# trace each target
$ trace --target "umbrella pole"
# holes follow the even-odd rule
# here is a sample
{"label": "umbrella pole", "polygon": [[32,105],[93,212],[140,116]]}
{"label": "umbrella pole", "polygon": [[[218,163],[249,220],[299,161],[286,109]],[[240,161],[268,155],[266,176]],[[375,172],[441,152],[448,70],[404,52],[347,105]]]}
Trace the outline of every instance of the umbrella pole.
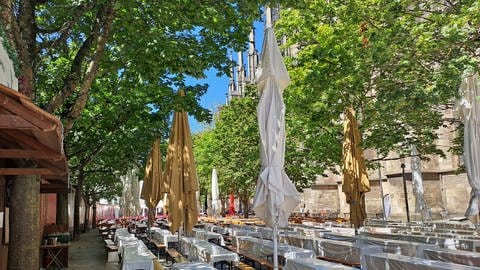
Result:
{"label": "umbrella pole", "polygon": [[273,225],[273,267],[274,270],[278,270],[278,241],[277,237],[278,229],[278,217],[277,217]]}

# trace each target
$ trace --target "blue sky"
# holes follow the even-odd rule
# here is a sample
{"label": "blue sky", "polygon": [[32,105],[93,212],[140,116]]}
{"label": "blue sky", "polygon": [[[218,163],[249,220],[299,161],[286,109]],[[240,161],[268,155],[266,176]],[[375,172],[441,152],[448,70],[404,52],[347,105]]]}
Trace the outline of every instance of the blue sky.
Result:
{"label": "blue sky", "polygon": [[[209,86],[207,93],[201,98],[201,105],[205,108],[209,109],[212,113],[216,112],[218,107],[225,104],[228,91],[229,76],[216,77],[217,72],[214,68],[210,70],[206,71],[206,78],[201,80],[192,80],[191,84],[199,83],[202,84],[208,84]],[[257,51],[261,51],[262,47],[263,37],[264,23],[258,21],[254,23],[255,31],[255,43]],[[207,124],[197,122],[193,117],[189,117],[190,128],[192,133],[197,133],[201,131],[207,127]],[[237,58],[237,52],[232,52],[233,58],[236,62]],[[244,52],[244,65],[246,62],[246,55]]]}

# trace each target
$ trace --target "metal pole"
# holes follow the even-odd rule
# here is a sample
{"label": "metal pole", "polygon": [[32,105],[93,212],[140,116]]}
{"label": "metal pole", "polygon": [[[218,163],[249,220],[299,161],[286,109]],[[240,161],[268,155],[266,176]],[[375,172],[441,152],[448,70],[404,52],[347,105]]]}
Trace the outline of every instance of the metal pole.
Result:
{"label": "metal pole", "polygon": [[403,163],[401,163],[402,173],[403,181],[403,185],[405,198],[406,212],[407,218],[407,222],[410,222],[409,212],[409,208],[407,192],[406,179],[405,168],[405,164]]}
{"label": "metal pole", "polygon": [[277,232],[278,232],[277,227],[277,221],[275,221],[273,228],[273,267],[274,270],[278,270],[278,252],[277,247],[278,249]]}

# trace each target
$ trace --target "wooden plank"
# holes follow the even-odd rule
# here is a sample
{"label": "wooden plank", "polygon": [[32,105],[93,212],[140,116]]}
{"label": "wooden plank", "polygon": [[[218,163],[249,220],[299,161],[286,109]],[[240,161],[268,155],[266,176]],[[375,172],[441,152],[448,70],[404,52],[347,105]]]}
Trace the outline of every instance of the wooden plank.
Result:
{"label": "wooden plank", "polygon": [[245,262],[240,262],[238,266],[237,267],[238,269],[243,270],[255,270],[255,268],[251,266],[244,263]]}
{"label": "wooden plank", "polygon": [[41,168],[0,168],[0,175],[54,175],[55,173],[50,170],[51,169]]}
{"label": "wooden plank", "polygon": [[[41,151],[47,154],[54,155],[60,154],[39,142],[35,139],[20,131],[16,130],[4,130],[1,135],[2,137],[6,137],[7,139],[16,141],[22,145],[32,148],[35,150]],[[65,176],[68,170],[64,156],[60,155],[60,159],[52,159],[52,162],[48,162],[39,160],[38,159],[37,164],[41,166],[49,169],[53,171],[60,176]]]}
{"label": "wooden plank", "polygon": [[0,149],[0,158],[19,159],[51,159],[55,160],[60,159],[64,156],[63,155],[59,153],[46,152],[37,150],[12,149]]}
{"label": "wooden plank", "polygon": [[54,155],[59,153],[52,149],[46,146],[34,138],[20,131],[16,130],[6,130],[2,131],[2,136],[7,137],[8,137],[10,141],[14,141],[23,145],[27,146],[32,149],[35,150],[41,151],[45,153]]}
{"label": "wooden plank", "polygon": [[[267,260],[256,255],[249,253],[240,252],[237,254],[244,258],[251,261],[260,265],[260,268],[265,267],[268,269],[274,269],[273,264]],[[280,265],[278,269],[282,269],[282,265],[281,267]],[[255,265],[254,266],[255,268]]]}
{"label": "wooden plank", "polygon": [[40,193],[46,194],[49,193],[62,193],[64,194],[69,192],[68,188],[66,184],[62,186],[55,185],[53,186],[47,184],[44,184],[40,185]]}
{"label": "wooden plank", "polygon": [[37,129],[39,128],[27,121],[23,118],[19,116],[15,115],[4,114],[0,114],[0,129]]}
{"label": "wooden plank", "polygon": [[110,245],[114,246],[116,244],[110,239],[105,239],[104,241],[106,245]]}
{"label": "wooden plank", "polygon": [[187,259],[181,254],[174,249],[173,248],[169,248],[168,250],[167,248],[167,253],[170,258],[172,258],[172,260],[178,263],[184,262],[188,262],[188,259]]}
{"label": "wooden plank", "polygon": [[52,130],[58,125],[50,120],[51,119],[47,119],[43,116],[29,109],[27,109],[25,105],[11,98],[4,94],[5,93],[0,92],[0,105],[7,110],[13,114],[19,115],[29,122],[41,129],[46,130]]}

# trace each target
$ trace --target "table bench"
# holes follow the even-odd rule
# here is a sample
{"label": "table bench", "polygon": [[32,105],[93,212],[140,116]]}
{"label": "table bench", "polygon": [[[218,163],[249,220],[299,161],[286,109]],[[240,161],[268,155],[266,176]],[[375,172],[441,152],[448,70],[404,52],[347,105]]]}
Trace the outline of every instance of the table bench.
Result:
{"label": "table bench", "polygon": [[105,245],[104,246],[107,253],[107,261],[110,262],[114,262],[119,261],[118,250],[118,248],[113,241],[109,239],[105,239],[104,241]]}
{"label": "table bench", "polygon": [[361,267],[361,265],[360,263],[352,262],[348,262],[332,258],[320,256],[315,257],[318,259],[327,261],[335,263],[339,263],[347,266],[359,268]]}
{"label": "table bench", "polygon": [[167,254],[166,259],[167,263],[169,260],[167,259],[171,258],[172,260],[170,261],[177,263],[189,262],[188,261],[188,259],[184,257],[184,256],[174,249],[172,248],[168,248],[166,251]]}
{"label": "table bench", "polygon": [[150,239],[150,243],[154,245],[152,246],[155,246],[157,253],[157,258],[160,258],[160,254],[164,254],[166,257],[166,245],[165,245],[157,240],[156,239],[152,239],[151,241]]}
{"label": "table bench", "polygon": [[[244,252],[240,252],[237,254],[247,262],[249,262],[253,263],[253,267],[256,269],[262,269],[264,267],[267,269],[274,269],[273,263],[265,259],[253,254]],[[282,269],[283,268],[279,265],[278,269]],[[257,263],[260,267],[258,268],[257,267]]]}

